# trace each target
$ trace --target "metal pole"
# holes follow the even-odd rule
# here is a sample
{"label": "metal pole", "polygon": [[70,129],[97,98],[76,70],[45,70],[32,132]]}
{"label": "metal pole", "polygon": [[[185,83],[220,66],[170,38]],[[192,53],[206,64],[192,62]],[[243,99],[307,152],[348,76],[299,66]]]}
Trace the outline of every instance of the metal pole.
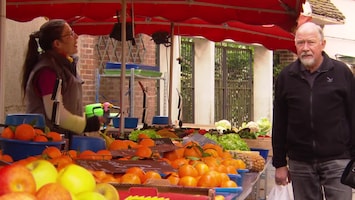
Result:
{"label": "metal pole", "polygon": [[173,66],[174,58],[173,60],[174,54],[174,23],[171,23],[171,38],[170,55],[170,63],[169,80],[169,90],[168,92],[169,96],[168,101],[168,125],[171,126],[172,122],[172,117],[171,119],[172,113],[172,100],[173,82]]}
{"label": "metal pole", "polygon": [[125,86],[126,66],[126,57],[125,59],[126,53],[126,10],[127,6],[126,4],[126,0],[122,0],[122,4],[120,17],[121,21],[121,40],[122,44],[121,55],[121,66],[120,89],[120,105],[121,109],[120,118],[120,137],[123,137],[125,133],[124,132],[125,126],[124,128],[125,117],[124,113],[125,107],[124,108],[125,102],[124,104],[125,90]]}

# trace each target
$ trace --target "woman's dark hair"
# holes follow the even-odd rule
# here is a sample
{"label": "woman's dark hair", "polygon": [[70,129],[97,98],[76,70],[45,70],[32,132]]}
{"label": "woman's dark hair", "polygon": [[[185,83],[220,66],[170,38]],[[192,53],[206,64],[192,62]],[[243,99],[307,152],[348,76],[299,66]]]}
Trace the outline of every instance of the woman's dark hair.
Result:
{"label": "woman's dark hair", "polygon": [[22,73],[22,84],[21,84],[23,92],[23,98],[26,94],[26,86],[31,72],[38,61],[41,53],[52,49],[53,41],[60,39],[65,25],[67,21],[60,19],[54,19],[48,21],[41,26],[39,31],[34,32],[30,35],[28,43],[28,47]]}

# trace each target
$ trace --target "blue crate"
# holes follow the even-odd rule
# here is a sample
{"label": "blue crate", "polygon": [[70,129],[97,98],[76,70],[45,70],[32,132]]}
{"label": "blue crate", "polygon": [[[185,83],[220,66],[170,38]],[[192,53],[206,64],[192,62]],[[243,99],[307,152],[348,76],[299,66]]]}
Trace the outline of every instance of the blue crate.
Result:
{"label": "blue crate", "polygon": [[17,114],[7,114],[5,121],[5,124],[9,126],[16,126],[22,124],[30,124],[34,123],[34,127],[39,128],[45,128],[45,119],[43,115],[41,114],[36,114],[21,113]]}
{"label": "blue crate", "polygon": [[236,187],[232,188],[215,188],[216,195],[222,195],[227,199],[233,199],[231,200],[237,199],[238,195],[239,197],[242,192],[243,192],[243,188],[241,187]]}
{"label": "blue crate", "polygon": [[[160,69],[158,66],[151,66],[139,64],[130,63],[126,63],[126,69],[139,69],[143,70],[158,71],[159,73]],[[117,62],[107,62],[106,65],[106,69],[121,69],[121,63]]]}
{"label": "blue crate", "polygon": [[269,150],[268,149],[258,148],[250,148],[251,151],[258,151],[262,157],[263,157],[266,161],[268,156]]}
{"label": "blue crate", "polygon": [[238,174],[228,174],[228,175],[230,179],[231,180],[232,180],[237,183],[238,186],[242,186],[243,181],[242,177],[243,179],[242,175]]}
{"label": "blue crate", "polygon": [[[138,122],[138,118],[130,117],[125,117],[124,124],[124,128],[130,129],[134,129],[137,128]],[[115,128],[120,128],[120,117],[113,117],[112,119],[112,123]]]}
{"label": "blue crate", "polygon": [[65,142],[63,139],[63,141],[53,142],[39,142],[25,141],[13,139],[9,139],[3,138],[0,137],[0,143],[4,154],[8,154],[12,157],[14,161],[16,161],[27,158],[27,157],[32,156],[40,155],[48,146],[54,146],[60,149],[64,146]]}

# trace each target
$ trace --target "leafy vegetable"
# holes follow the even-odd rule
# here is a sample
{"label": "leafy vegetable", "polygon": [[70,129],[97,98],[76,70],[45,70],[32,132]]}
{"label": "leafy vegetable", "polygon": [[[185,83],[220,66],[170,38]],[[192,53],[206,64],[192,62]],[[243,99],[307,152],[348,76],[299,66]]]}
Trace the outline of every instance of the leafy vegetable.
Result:
{"label": "leafy vegetable", "polygon": [[210,139],[215,141],[220,145],[226,150],[240,150],[249,151],[250,149],[245,141],[237,134],[226,134],[220,135],[208,133],[207,132],[204,136]]}
{"label": "leafy vegetable", "polygon": [[161,138],[161,136],[157,134],[157,132],[155,130],[151,129],[146,129],[144,130],[135,130],[130,133],[128,137],[130,141],[131,140],[134,141],[138,141],[138,138],[139,134],[144,134],[148,136],[148,137],[153,139],[156,138]]}
{"label": "leafy vegetable", "polygon": [[271,123],[268,118],[264,117],[262,118],[261,118],[257,121],[258,127],[259,125],[260,132],[264,132],[266,134],[269,130],[270,132],[271,127]]}

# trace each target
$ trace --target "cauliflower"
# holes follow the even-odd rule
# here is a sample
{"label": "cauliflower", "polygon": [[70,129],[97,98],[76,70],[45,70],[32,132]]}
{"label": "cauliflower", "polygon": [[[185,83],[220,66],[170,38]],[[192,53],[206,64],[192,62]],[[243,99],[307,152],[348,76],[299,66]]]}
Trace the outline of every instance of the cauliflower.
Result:
{"label": "cauliflower", "polygon": [[223,119],[225,120],[221,120],[217,122],[215,122],[215,124],[216,128],[219,133],[223,133],[226,130],[231,130],[231,123],[227,120]]}

